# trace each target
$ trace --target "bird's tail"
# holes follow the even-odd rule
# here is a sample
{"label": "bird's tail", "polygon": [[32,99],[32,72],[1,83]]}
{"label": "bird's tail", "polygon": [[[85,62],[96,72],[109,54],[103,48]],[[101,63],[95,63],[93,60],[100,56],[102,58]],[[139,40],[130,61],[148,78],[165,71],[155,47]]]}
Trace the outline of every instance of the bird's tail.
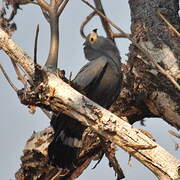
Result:
{"label": "bird's tail", "polygon": [[84,131],[86,127],[82,125],[76,120],[62,113],[57,116],[53,116],[52,121],[51,119],[51,124],[54,130],[54,137],[48,148],[48,154],[50,162],[54,165],[64,169],[70,169],[70,170],[76,166],[78,162],[78,155],[80,150],[82,146],[82,136]]}

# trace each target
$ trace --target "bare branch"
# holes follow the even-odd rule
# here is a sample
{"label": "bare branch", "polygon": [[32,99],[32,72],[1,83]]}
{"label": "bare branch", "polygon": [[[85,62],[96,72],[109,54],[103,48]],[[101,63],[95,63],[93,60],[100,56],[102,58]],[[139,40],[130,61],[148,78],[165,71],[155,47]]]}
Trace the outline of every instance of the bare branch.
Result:
{"label": "bare branch", "polygon": [[64,0],[56,0],[56,4],[58,8],[62,3]]}
{"label": "bare branch", "polygon": [[37,62],[37,45],[38,41],[39,29],[39,25],[37,25],[36,30],[35,40],[34,45],[34,63],[36,66]]}
{"label": "bare branch", "polygon": [[[107,20],[101,16],[100,17],[101,21],[104,29],[108,38],[113,39],[113,33],[111,28]],[[104,10],[102,5],[101,0],[94,0],[94,2],[97,10],[98,9],[105,17],[106,15],[106,14]]]}
{"label": "bare branch", "polygon": [[53,71],[57,69],[58,56],[59,46],[59,20],[57,15],[56,17],[56,14],[50,12],[49,17],[49,21],[50,25],[51,33],[50,48],[48,57],[46,62],[45,67],[47,67],[47,69],[51,69],[51,67]]}
{"label": "bare branch", "polygon": [[8,34],[1,29],[0,30],[0,46],[7,54],[16,64],[20,64],[21,68],[23,68],[29,76],[33,77],[34,71],[34,63],[30,57],[20,48],[17,45],[12,39],[10,39]]}
{"label": "bare branch", "polygon": [[67,4],[69,0],[64,0],[62,5],[60,6],[58,10],[57,14],[59,17]]}
{"label": "bare branch", "polygon": [[4,76],[8,82],[9,84],[13,89],[17,94],[18,89],[12,82],[8,76],[2,65],[0,63],[0,68]]}
{"label": "bare branch", "polygon": [[171,28],[178,37],[180,36],[180,34],[173,25],[169,23],[167,19],[159,12],[156,14],[160,17],[161,17],[162,20]]}
{"label": "bare branch", "polygon": [[49,12],[50,10],[49,4],[44,0],[37,0],[38,3],[41,8],[44,9]]}
{"label": "bare branch", "polygon": [[87,23],[95,16],[96,12],[94,10],[91,14],[86,17],[85,21],[81,24],[80,29],[80,33],[82,37],[82,38],[86,39],[86,36],[84,32],[84,28]]}
{"label": "bare branch", "polygon": [[180,139],[180,134],[172,130],[167,131],[172,135]]}
{"label": "bare branch", "polygon": [[50,4],[46,3],[46,1],[42,0],[37,0],[38,3],[42,10],[44,16],[50,25],[51,34],[50,45],[49,54],[47,60],[45,64],[44,69],[45,70],[55,71],[57,68],[58,59],[59,43],[59,17],[64,9],[66,5],[68,2],[68,0],[58,0],[60,1],[52,0],[50,2]]}
{"label": "bare branch", "polygon": [[119,180],[125,178],[123,171],[117,160],[115,156],[116,147],[115,146],[113,147],[112,143],[107,142],[102,138],[101,137],[101,141],[104,152],[109,161],[109,165],[111,168],[112,166],[114,170],[117,175],[117,180]]}
{"label": "bare branch", "polygon": [[121,33],[112,33],[113,38],[127,38],[127,36]]}
{"label": "bare branch", "polygon": [[103,18],[110,24],[115,28],[121,33],[125,36],[123,37],[129,38],[129,34],[125,33],[122,29],[115,24],[107,17],[100,11],[91,5],[88,1],[84,0],[81,0],[86,4],[92,9],[101,17]]}
{"label": "bare branch", "polygon": [[49,16],[49,12],[47,11],[41,7],[40,7],[44,16],[48,23],[50,23]]}
{"label": "bare branch", "polygon": [[18,78],[18,80],[19,80],[23,83],[24,87],[27,83],[27,82],[24,77],[21,73],[17,65],[12,58],[10,58],[13,65],[15,71]]}
{"label": "bare branch", "polygon": [[[52,111],[62,111],[72,117],[76,119],[86,126],[90,127],[99,134],[114,143],[128,152],[133,156],[140,161],[158,176],[175,179],[180,176],[177,174],[180,162],[171,155],[161,147],[157,143],[153,141],[136,128],[132,128],[132,126],[125,121],[123,117],[119,118],[105,109],[90,100],[73,89],[67,84],[60,79],[54,74],[48,72],[48,78],[44,85],[40,84],[44,88],[50,91],[44,92],[37,97],[42,97],[42,100],[37,98],[37,105],[33,100],[34,105],[40,106],[43,104],[47,104]],[[28,95],[27,91],[25,95]],[[32,103],[31,99],[29,103]],[[71,95],[71,98],[68,96]],[[160,164],[163,163],[163,166]],[[45,100],[47,97],[47,101]]]}
{"label": "bare branch", "polygon": [[147,47],[146,47],[145,43],[140,45],[141,44],[136,43],[134,39],[133,38],[129,38],[129,40],[131,40],[134,45],[142,51],[140,52],[143,52],[146,57],[150,60],[152,61],[148,62],[155,66],[156,67],[158,71],[162,73],[163,75],[167,77],[167,79],[169,79],[174,86],[180,91],[180,86],[176,81],[173,76],[172,76],[163,69],[154,59],[151,54],[147,51]]}

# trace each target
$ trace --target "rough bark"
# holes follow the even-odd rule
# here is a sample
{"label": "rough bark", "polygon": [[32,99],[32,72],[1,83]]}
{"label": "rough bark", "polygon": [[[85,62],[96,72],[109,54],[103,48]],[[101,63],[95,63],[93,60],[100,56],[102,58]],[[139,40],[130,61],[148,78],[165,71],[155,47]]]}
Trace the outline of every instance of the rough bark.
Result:
{"label": "rough bark", "polygon": [[175,81],[179,82],[180,67],[179,38],[175,32],[158,16],[158,12],[161,12],[174,27],[178,30],[180,30],[180,20],[178,14],[179,7],[178,0],[167,1],[163,0],[154,0],[150,1],[146,0],[139,0],[137,1],[129,0],[131,12],[131,19],[132,23],[131,25],[132,37],[145,51],[149,53],[152,59],[147,58],[145,54],[132,44],[130,45],[129,52],[129,59],[126,67],[124,65],[124,87],[118,99],[112,108],[112,111],[120,115],[124,115],[128,117],[130,124],[146,117],[160,117],[164,120],[178,129],[180,128],[180,108],[179,104],[180,100],[180,92],[167,77],[163,74],[153,65],[152,61],[153,61],[163,68],[166,73],[172,77]]}
{"label": "rough bark", "polygon": [[[37,99],[33,97],[37,97],[36,94],[32,94],[32,88],[29,93],[26,91],[24,96],[25,98],[25,102],[21,95],[22,103],[30,105],[43,107],[45,106],[55,112],[63,111],[63,113],[66,113],[79,121],[83,124],[92,128],[96,132],[117,145],[122,148],[137,159],[151,170],[157,177],[161,177],[169,179],[175,179],[179,177],[178,170],[180,162],[171,155],[161,147],[140,131],[134,128],[125,121],[123,117],[119,118],[105,109],[90,100],[72,88],[67,84],[53,74],[48,74],[47,79],[44,84],[42,83],[34,89],[38,90],[38,97],[41,97]],[[41,90],[46,89],[46,92]]]}

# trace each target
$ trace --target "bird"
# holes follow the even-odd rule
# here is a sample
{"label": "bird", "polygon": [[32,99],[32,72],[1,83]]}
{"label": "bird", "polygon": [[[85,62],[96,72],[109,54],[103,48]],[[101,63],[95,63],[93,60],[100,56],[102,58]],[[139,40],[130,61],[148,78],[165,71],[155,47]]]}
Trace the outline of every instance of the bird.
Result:
{"label": "bird", "polygon": [[[80,70],[72,81],[73,87],[77,90],[81,92],[86,96],[103,107],[108,109],[117,98],[120,92],[122,84],[121,60],[119,51],[114,41],[108,38],[98,35],[96,28],[86,38],[84,45],[84,53],[85,57],[89,62],[84,66]],[[75,119],[63,113],[53,115],[51,121],[51,125],[54,131],[54,136],[53,140],[48,147],[48,154],[50,162],[54,165],[59,167],[59,168],[72,170],[77,165],[79,152],[82,146],[82,135],[87,127],[83,125]]]}

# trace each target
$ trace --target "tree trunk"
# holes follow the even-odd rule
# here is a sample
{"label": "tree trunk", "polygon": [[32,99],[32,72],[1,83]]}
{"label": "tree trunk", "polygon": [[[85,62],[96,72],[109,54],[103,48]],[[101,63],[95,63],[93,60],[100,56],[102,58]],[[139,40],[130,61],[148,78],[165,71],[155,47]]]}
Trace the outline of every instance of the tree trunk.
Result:
{"label": "tree trunk", "polygon": [[180,65],[179,37],[164,21],[158,14],[160,13],[178,30],[180,30],[180,20],[178,14],[178,0],[173,0],[169,1],[163,0],[154,0],[150,1],[146,0],[137,0],[139,1],[129,0],[131,12],[131,19],[132,23],[131,25],[132,37],[146,53],[147,51],[151,58],[150,59],[140,50],[132,44],[130,45],[129,58],[127,66],[124,66],[124,87],[118,99],[112,108],[112,111],[119,115],[124,115],[128,117],[130,123],[133,123],[146,117],[160,117],[164,120],[178,129],[180,128],[180,110],[179,106],[180,98],[180,92],[167,77],[167,76],[154,66],[154,62],[163,68],[166,74],[170,75],[175,81],[180,82],[180,73],[179,69]]}

